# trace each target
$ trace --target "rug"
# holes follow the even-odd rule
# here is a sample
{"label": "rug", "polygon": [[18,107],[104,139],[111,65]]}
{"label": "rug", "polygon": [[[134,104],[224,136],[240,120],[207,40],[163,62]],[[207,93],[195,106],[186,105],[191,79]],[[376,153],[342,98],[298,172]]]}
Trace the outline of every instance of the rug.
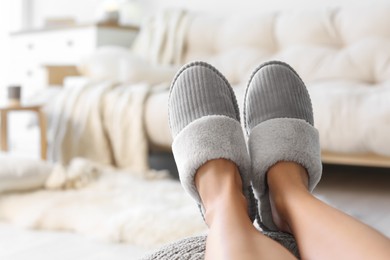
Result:
{"label": "rug", "polygon": [[184,191],[178,181],[170,178],[167,174],[149,172],[146,179],[143,174],[126,171],[105,170],[93,180],[78,186],[70,186],[63,185],[56,189],[49,189],[25,192],[3,194],[0,198],[0,220],[12,223],[25,228],[52,230],[64,230],[79,233],[91,237],[107,241],[128,243],[150,249],[156,248],[164,244],[186,237],[204,234],[206,227],[195,203]]}

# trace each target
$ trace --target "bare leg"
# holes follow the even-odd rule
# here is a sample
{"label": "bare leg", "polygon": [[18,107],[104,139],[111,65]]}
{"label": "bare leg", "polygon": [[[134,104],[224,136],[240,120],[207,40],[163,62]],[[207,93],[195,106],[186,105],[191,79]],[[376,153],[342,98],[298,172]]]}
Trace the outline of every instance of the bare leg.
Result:
{"label": "bare leg", "polygon": [[255,228],[251,222],[247,212],[247,203],[242,191],[242,182],[237,168],[235,164],[227,160],[221,159],[217,159],[208,162],[199,168],[195,177],[195,182],[205,208],[205,220],[209,227],[206,249],[206,259],[244,259],[295,259],[293,255],[286,249],[276,242],[262,234]]}
{"label": "bare leg", "polygon": [[273,217],[275,224],[283,230],[291,232],[295,235],[302,259],[352,259],[356,260],[361,259],[390,259],[390,239],[381,234],[375,230],[338,210],[333,208],[314,197],[307,189],[308,178],[305,169],[297,164],[289,162],[281,162],[270,168],[267,174],[267,180],[269,186]]}

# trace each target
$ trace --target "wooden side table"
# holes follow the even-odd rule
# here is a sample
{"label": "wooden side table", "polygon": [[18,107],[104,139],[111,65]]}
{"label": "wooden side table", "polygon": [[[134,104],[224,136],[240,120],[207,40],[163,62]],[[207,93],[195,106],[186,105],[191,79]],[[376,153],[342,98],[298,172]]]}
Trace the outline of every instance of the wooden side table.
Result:
{"label": "wooden side table", "polygon": [[8,113],[12,111],[30,111],[36,113],[39,121],[40,130],[41,152],[41,159],[46,160],[47,151],[46,128],[46,119],[41,106],[32,106],[16,105],[8,106],[0,107],[1,129],[1,151],[8,151]]}

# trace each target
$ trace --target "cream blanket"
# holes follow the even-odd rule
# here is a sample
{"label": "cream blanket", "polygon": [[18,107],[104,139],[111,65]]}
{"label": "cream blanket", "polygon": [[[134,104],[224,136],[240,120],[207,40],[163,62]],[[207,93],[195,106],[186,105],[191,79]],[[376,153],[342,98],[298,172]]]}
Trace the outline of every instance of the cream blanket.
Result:
{"label": "cream blanket", "polygon": [[[73,157],[84,157],[101,163],[114,165],[120,168],[128,168],[138,171],[148,170],[148,142],[144,126],[144,103],[154,84],[142,83],[121,85],[113,81],[108,80],[104,81],[99,81],[91,81],[73,86],[68,86],[54,102],[51,122],[49,128],[49,140],[53,140],[53,144],[49,148],[49,157],[52,161],[68,164]],[[181,62],[184,45],[184,40],[189,22],[189,18],[185,11],[178,10],[172,10],[159,13],[148,20],[142,27],[140,34],[135,43],[132,52],[146,59],[152,65],[177,65]],[[151,71],[148,76],[158,78],[157,71]],[[158,88],[168,88],[167,84]]]}
{"label": "cream blanket", "polygon": [[179,182],[171,179],[165,173],[149,171],[141,176],[135,172],[125,171],[117,171],[111,168],[82,159],[74,159],[69,167],[55,166],[49,177],[44,185],[45,189],[31,192],[2,194],[0,198],[0,220],[8,222],[26,228],[54,230],[66,230],[86,235],[90,237],[115,242],[123,242],[151,249],[158,247],[163,244],[185,237],[204,233],[206,227],[195,204],[190,197],[186,195]]}
{"label": "cream blanket", "polygon": [[133,51],[153,64],[166,65],[181,65],[183,61],[184,47],[185,38],[191,18],[187,12],[183,10],[166,10],[157,14],[146,19],[142,27],[139,35],[133,45],[132,50]]}
{"label": "cream blanket", "polygon": [[114,165],[120,168],[129,168],[140,172],[148,169],[148,143],[143,122],[144,102],[148,95],[152,91],[152,87],[145,83],[123,85],[110,81],[102,81],[98,82],[89,82],[67,87],[55,101],[54,111],[50,112],[53,116],[50,126],[50,138],[53,142],[49,149],[49,158],[54,161],[68,164],[73,157],[82,157],[105,164]]}

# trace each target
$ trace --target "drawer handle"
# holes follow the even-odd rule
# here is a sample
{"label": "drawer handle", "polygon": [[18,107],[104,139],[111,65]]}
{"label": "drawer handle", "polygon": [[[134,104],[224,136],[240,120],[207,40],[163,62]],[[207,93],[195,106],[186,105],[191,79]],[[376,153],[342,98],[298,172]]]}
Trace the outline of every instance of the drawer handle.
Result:
{"label": "drawer handle", "polygon": [[33,75],[33,71],[31,70],[27,70],[26,74],[28,78],[29,77],[32,77]]}
{"label": "drawer handle", "polygon": [[34,48],[34,44],[33,43],[29,43],[28,45],[27,43],[27,49],[29,50],[33,50]]}

